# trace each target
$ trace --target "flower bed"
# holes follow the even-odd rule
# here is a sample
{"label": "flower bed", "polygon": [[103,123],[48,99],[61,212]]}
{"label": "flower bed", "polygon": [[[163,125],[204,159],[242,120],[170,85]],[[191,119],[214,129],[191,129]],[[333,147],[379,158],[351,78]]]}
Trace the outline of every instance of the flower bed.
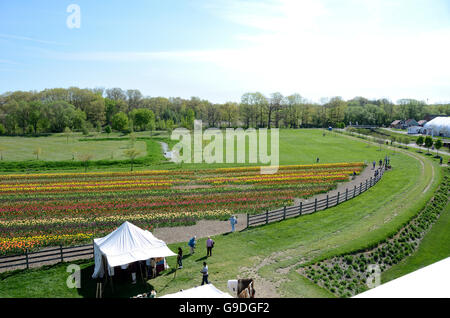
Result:
{"label": "flower bed", "polygon": [[343,163],[338,164],[303,165],[281,166],[278,172],[272,175],[260,175],[260,167],[242,167],[238,168],[170,171],[166,170],[129,172],[81,173],[18,174],[2,176],[0,184],[0,254],[4,254],[48,245],[80,243],[110,232],[123,222],[128,220],[143,228],[165,225],[191,224],[200,219],[226,219],[233,213],[259,213],[263,210],[278,208],[284,205],[291,205],[296,198],[309,196],[328,191],[336,186],[337,182],[346,181],[353,172],[360,173],[364,163]]}

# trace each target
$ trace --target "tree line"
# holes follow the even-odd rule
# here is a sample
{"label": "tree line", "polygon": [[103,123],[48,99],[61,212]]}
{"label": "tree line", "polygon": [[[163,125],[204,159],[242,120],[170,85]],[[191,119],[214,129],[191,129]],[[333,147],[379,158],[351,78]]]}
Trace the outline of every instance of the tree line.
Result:
{"label": "tree line", "polygon": [[441,104],[429,105],[422,101],[411,99],[401,99],[395,103],[387,99],[372,100],[362,97],[345,100],[340,97],[325,98],[319,103],[314,103],[297,94],[285,96],[277,92],[266,96],[259,92],[244,93],[240,102],[228,102],[219,104],[195,97],[188,99],[177,97],[146,97],[137,89],[124,90],[120,88],[102,89],[81,89],[76,87],[47,89],[40,91],[21,91],[7,92],[0,95],[0,135],[32,135],[73,131],[82,131],[86,133],[93,130],[108,132],[114,130],[125,132],[144,130],[171,130],[177,127],[193,128],[194,119],[201,119],[206,127],[232,127],[257,128],[274,127],[279,128],[340,127],[353,123],[368,125],[389,125],[393,120],[413,118],[419,120],[428,114],[450,115],[450,104]]}

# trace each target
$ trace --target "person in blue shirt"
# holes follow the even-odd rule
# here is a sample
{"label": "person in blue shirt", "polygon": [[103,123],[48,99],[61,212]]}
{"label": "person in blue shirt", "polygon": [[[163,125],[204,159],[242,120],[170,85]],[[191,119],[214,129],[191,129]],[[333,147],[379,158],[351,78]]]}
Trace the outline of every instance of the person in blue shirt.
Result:
{"label": "person in blue shirt", "polygon": [[195,251],[196,241],[196,236],[192,237],[188,243],[188,245],[190,248],[190,252],[192,255]]}
{"label": "person in blue shirt", "polygon": [[230,220],[231,228],[231,232],[234,232],[235,230],[235,225],[237,224],[237,220],[235,216],[234,215],[228,220]]}

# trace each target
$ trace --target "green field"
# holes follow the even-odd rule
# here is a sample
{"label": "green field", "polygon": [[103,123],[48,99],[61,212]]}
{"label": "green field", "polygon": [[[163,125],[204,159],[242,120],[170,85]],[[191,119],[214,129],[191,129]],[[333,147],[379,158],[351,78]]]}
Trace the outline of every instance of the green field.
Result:
{"label": "green field", "polygon": [[[210,273],[210,281],[220,289],[225,291],[227,280],[239,277],[257,277],[263,286],[258,287],[260,295],[279,297],[334,297],[329,292],[315,285],[296,272],[300,265],[373,246],[388,236],[394,233],[416,214],[432,196],[441,178],[441,172],[438,164],[416,153],[403,150],[394,153],[384,148],[380,152],[378,146],[366,144],[354,138],[329,134],[322,136],[323,130],[282,130],[280,136],[280,160],[281,164],[302,163],[312,163],[318,155],[321,162],[368,161],[384,157],[385,153],[390,153],[393,169],[385,174],[382,180],[375,186],[359,197],[319,213],[251,229],[228,235],[215,236],[216,245],[212,258],[208,258]],[[83,282],[82,288],[78,290],[68,289],[64,286],[67,276],[65,264],[56,265],[45,270],[41,269],[0,274],[0,297],[94,297],[95,287],[90,277],[93,270],[93,261],[81,262]],[[203,248],[206,239],[200,239],[197,254],[185,257],[183,270],[177,272],[176,279],[173,272],[169,271],[156,279],[148,281],[147,285],[130,286],[122,285],[114,296],[129,296],[155,288],[159,296],[165,294],[199,285],[201,281],[199,271],[206,254]],[[175,251],[179,245],[188,253],[186,242],[169,245]],[[168,258],[169,265],[174,268],[176,259]],[[37,286],[46,285],[42,288],[28,288],[28,285]]]}
{"label": "green field", "polygon": [[[54,161],[79,160],[79,156],[85,154],[92,154],[92,160],[103,160],[108,159],[123,160],[128,158],[124,155],[124,151],[130,147],[130,143],[128,139],[118,140],[107,140],[106,135],[104,140],[100,141],[90,141],[91,138],[85,138],[80,134],[75,134],[68,138],[62,134],[57,134],[46,137],[0,137],[0,147],[4,161],[27,161],[36,160],[37,156],[33,152],[39,147],[42,152],[39,156],[39,160],[46,161]],[[138,140],[133,146],[141,152],[140,157],[145,156],[146,152],[146,142]],[[110,138],[117,137],[112,135]]]}

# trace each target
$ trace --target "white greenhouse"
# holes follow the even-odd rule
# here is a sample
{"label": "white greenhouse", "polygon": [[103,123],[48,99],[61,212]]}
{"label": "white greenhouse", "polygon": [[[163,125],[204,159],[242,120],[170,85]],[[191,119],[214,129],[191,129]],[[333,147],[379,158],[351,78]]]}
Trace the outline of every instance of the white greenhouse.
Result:
{"label": "white greenhouse", "polygon": [[432,120],[426,123],[424,126],[423,132],[424,134],[438,137],[440,136],[445,137],[450,137],[450,117],[437,117]]}

